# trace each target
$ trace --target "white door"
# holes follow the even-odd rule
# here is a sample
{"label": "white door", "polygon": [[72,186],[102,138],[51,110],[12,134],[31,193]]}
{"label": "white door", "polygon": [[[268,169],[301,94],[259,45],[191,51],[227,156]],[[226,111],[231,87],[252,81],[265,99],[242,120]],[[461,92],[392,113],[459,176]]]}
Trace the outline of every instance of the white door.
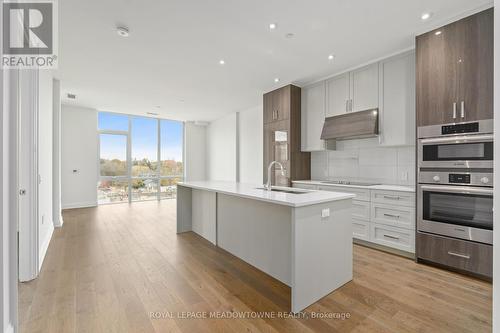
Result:
{"label": "white door", "polygon": [[320,139],[321,133],[325,118],[325,82],[322,82],[302,89],[302,130],[303,128],[302,137],[302,151],[315,151],[324,149],[324,141]]}
{"label": "white door", "polygon": [[378,108],[379,88],[378,90],[379,80],[379,69],[378,62],[374,64],[370,65],[351,72],[351,111],[353,112],[366,110],[376,108]]}
{"label": "white door", "polygon": [[18,85],[19,93],[18,105],[19,111],[18,145],[19,163],[18,177],[19,195],[18,211],[19,223],[18,249],[19,259],[19,281],[28,281],[36,278],[39,272],[38,207],[38,149],[37,145],[38,139],[38,72],[35,70],[21,70],[19,73],[19,81]]}
{"label": "white door", "polygon": [[335,77],[327,81],[326,85],[327,103],[326,113],[326,117],[329,117],[342,114],[348,112],[349,102],[349,73],[348,73]]}

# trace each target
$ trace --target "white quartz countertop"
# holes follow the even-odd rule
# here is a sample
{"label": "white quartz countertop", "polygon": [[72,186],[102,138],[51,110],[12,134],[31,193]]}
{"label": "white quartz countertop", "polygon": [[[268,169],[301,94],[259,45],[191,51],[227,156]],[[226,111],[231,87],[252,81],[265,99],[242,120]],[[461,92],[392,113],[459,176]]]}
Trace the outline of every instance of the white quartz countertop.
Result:
{"label": "white quartz countertop", "polygon": [[177,185],[197,189],[211,191],[231,195],[283,205],[294,207],[302,207],[321,203],[349,199],[355,198],[355,194],[324,191],[307,191],[307,193],[296,194],[283,192],[269,191],[262,189],[257,189],[260,185],[241,183],[227,181],[191,181],[189,182],[181,182]]}
{"label": "white quartz countertop", "polygon": [[403,192],[415,192],[415,186],[390,185],[382,184],[378,185],[364,186],[357,185],[339,184],[334,184],[324,183],[324,181],[312,180],[301,180],[299,181],[292,181],[292,183],[304,184],[311,185],[330,186],[345,187],[358,188],[378,190],[398,191]]}

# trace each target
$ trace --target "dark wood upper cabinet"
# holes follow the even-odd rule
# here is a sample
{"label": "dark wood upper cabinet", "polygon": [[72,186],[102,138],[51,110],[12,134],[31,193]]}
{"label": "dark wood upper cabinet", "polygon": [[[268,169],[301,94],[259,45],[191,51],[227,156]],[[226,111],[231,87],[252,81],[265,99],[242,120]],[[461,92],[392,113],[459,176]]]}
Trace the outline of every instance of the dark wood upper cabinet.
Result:
{"label": "dark wood upper cabinet", "polygon": [[[461,33],[464,40],[460,44],[463,48],[461,52],[463,56],[459,64],[460,68],[459,72],[461,76],[460,81],[459,102],[464,104],[463,118],[466,121],[471,121],[487,119],[493,119],[493,78],[494,42],[493,29],[494,31],[493,9],[491,9],[467,18],[462,21],[461,28]],[[460,105],[460,116],[462,116],[462,105]]]}
{"label": "dark wood upper cabinet", "polygon": [[416,96],[417,126],[422,126],[442,124],[493,118],[493,8],[474,15],[416,37]]}
{"label": "dark wood upper cabinet", "polygon": [[288,85],[265,94],[263,103],[264,133],[263,181],[267,183],[267,169],[270,162],[277,161],[281,163],[285,169],[285,176],[282,176],[279,168],[273,168],[271,176],[271,181],[273,185],[290,186],[292,180],[297,180],[310,179],[310,153],[306,153],[301,152],[301,88],[292,85]]}

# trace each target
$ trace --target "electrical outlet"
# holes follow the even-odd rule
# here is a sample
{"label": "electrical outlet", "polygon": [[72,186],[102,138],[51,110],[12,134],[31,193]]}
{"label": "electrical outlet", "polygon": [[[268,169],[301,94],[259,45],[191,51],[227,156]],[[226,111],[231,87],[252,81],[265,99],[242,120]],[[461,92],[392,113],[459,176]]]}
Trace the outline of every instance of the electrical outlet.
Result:
{"label": "electrical outlet", "polygon": [[329,217],[330,215],[330,209],[328,208],[324,209],[322,209],[321,216],[323,218]]}

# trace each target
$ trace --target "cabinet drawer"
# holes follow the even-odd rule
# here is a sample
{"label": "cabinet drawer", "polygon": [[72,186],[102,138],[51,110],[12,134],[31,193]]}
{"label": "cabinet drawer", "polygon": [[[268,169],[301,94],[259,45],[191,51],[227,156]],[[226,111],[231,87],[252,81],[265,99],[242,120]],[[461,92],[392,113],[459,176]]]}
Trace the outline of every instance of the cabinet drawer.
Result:
{"label": "cabinet drawer", "polygon": [[410,192],[387,191],[385,190],[371,190],[371,202],[383,203],[393,205],[415,207],[415,194]]}
{"label": "cabinet drawer", "polygon": [[371,217],[373,222],[382,224],[404,228],[409,229],[415,229],[415,209],[412,207],[399,206],[376,203],[371,202]]}
{"label": "cabinet drawer", "polygon": [[477,243],[434,235],[427,234],[418,232],[417,235],[417,257],[451,267],[467,271],[489,277],[492,277],[493,254],[491,245]]}
{"label": "cabinet drawer", "polygon": [[321,186],[320,184],[319,189],[320,190],[345,193],[351,193],[356,195],[355,200],[366,201],[370,201],[370,189],[354,188],[342,186]]}
{"label": "cabinet drawer", "polygon": [[353,238],[361,239],[369,241],[370,237],[370,225],[369,221],[364,220],[353,217],[352,220],[353,234]]}
{"label": "cabinet drawer", "polygon": [[370,219],[370,202],[357,200],[352,200],[352,217],[355,218],[360,218],[368,220]]}
{"label": "cabinet drawer", "polygon": [[409,252],[414,253],[415,235],[415,231],[413,230],[404,229],[381,224],[371,223],[371,241],[382,245]]}
{"label": "cabinet drawer", "polygon": [[306,189],[313,190],[317,190],[317,185],[307,184],[297,183],[293,183],[293,185],[292,186],[296,188]]}

